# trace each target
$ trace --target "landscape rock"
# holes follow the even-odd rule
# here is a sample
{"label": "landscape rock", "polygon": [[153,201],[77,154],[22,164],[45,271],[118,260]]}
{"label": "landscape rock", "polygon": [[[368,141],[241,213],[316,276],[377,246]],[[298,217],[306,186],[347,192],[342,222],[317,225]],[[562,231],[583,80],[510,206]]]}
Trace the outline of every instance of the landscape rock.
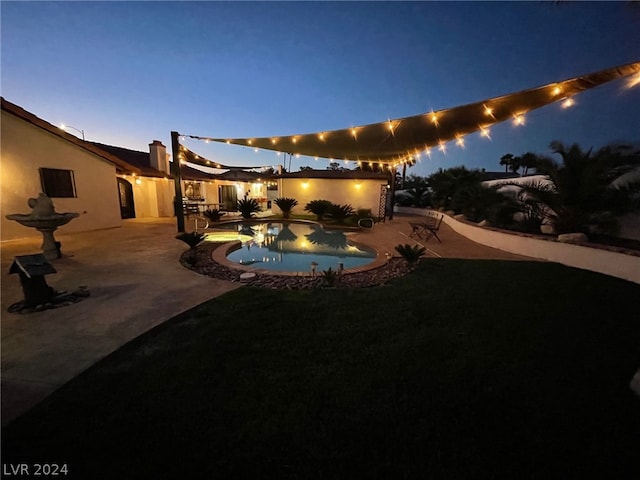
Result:
{"label": "landscape rock", "polygon": [[556,233],[555,227],[551,224],[541,224],[540,229],[541,233],[547,235],[555,235]]}
{"label": "landscape rock", "polygon": [[[195,263],[187,262],[187,254],[194,255],[193,251],[182,255],[180,262],[183,266],[205,276],[235,282],[241,281],[246,286],[256,286],[274,289],[300,289],[323,288],[323,280],[322,275],[317,274],[313,277],[310,273],[306,275],[292,276],[260,273],[260,275],[242,270],[229,268],[212,260],[212,252],[220,245],[206,242],[197,246],[195,250]],[[391,258],[388,263],[378,268],[362,272],[344,273],[339,276],[336,284],[338,288],[344,287],[359,288],[370,287],[382,285],[392,279],[406,275],[410,271],[405,261],[400,258]],[[246,274],[253,275],[252,278],[242,276]]]}
{"label": "landscape rock", "polygon": [[565,234],[558,235],[558,241],[563,243],[578,244],[582,244],[588,242],[588,237],[583,233],[569,233]]}

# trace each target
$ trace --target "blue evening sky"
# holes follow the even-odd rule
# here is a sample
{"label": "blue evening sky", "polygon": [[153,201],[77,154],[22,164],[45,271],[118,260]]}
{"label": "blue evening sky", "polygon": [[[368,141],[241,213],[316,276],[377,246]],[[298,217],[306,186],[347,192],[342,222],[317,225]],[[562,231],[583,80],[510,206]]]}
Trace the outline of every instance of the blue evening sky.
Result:
{"label": "blue evening sky", "polygon": [[[627,2],[409,2],[2,2],[1,96],[54,124],[65,123],[84,130],[89,140],[145,151],[152,140],[159,139],[170,149],[170,131],[210,137],[251,137],[285,135],[345,128],[469,103],[640,60],[640,6]],[[468,136],[464,150],[451,142],[445,155],[434,149],[430,159],[425,157],[408,172],[424,176],[439,168],[459,165],[500,171],[499,159],[504,153],[547,152],[552,139],[597,148],[615,140],[640,143],[640,88],[625,88],[625,81],[617,81],[576,96],[576,106],[565,110],[556,104],[531,112],[523,128],[506,123],[493,127],[490,140],[475,134]],[[284,161],[273,152],[191,141],[185,145],[212,160],[235,165],[276,165]],[[326,169],[328,159],[293,158],[292,172],[305,165]]]}

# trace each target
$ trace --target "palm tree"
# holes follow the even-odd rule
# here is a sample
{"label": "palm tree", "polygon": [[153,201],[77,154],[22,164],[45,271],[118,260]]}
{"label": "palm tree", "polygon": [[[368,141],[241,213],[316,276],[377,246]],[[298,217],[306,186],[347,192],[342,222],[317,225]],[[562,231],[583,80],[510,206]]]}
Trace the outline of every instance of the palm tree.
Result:
{"label": "palm tree", "polygon": [[256,213],[261,211],[260,206],[256,199],[250,198],[252,199],[242,199],[237,202],[237,208],[243,218],[248,219],[252,218]]}
{"label": "palm tree", "polygon": [[329,210],[329,209],[333,203],[327,200],[313,200],[306,204],[304,210],[316,215],[318,221],[322,221],[324,216]]}
{"label": "palm tree", "polygon": [[615,180],[640,165],[640,152],[630,152],[628,148],[617,146],[608,146],[600,149],[592,156],[592,150],[585,152],[576,144],[568,148],[560,142],[554,140],[551,144],[551,149],[562,157],[561,165],[550,158],[539,158],[536,167],[538,173],[547,175],[551,183],[531,182],[521,184],[523,192],[530,198],[544,205],[549,219],[554,226],[557,233],[581,232],[586,234],[613,232],[617,226],[617,216],[628,211],[638,208],[639,184],[631,184],[624,188],[615,188]]}
{"label": "palm tree", "polygon": [[505,167],[505,173],[507,173],[508,172],[513,160],[514,156],[513,154],[509,153],[507,153],[500,158],[500,162],[499,163],[500,165]]}
{"label": "palm tree", "polygon": [[290,217],[291,211],[298,203],[296,199],[292,198],[284,197],[279,197],[274,200],[274,203],[279,207],[282,212],[283,218],[287,219]]}
{"label": "palm tree", "polygon": [[535,154],[530,152],[526,152],[528,153],[523,154],[520,158],[519,164],[524,168],[523,176],[527,175],[530,168],[535,168],[539,157]]}

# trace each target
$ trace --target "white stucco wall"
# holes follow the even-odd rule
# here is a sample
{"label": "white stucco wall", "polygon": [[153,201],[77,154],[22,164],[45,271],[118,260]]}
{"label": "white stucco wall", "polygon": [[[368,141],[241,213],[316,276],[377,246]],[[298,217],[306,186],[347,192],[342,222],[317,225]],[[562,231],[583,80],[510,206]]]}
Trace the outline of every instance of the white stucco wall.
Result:
{"label": "white stucco wall", "polygon": [[[381,186],[386,185],[386,180],[327,179],[281,178],[278,182],[278,197],[296,198],[298,205],[293,209],[293,213],[302,214],[307,203],[313,200],[328,200],[336,204],[349,204],[355,209],[371,209],[373,215],[377,217],[379,206]],[[280,213],[279,209],[273,204],[273,213]]]}
{"label": "white stucco wall", "polygon": [[132,185],[136,218],[159,217],[170,217],[174,215],[173,209],[174,185],[173,179],[148,177],[129,175],[117,175],[121,178],[125,179]]}
{"label": "white stucco wall", "polygon": [[42,236],[37,231],[6,219],[5,215],[15,213],[32,213],[27,204],[28,198],[37,197],[42,190],[39,171],[40,167],[73,170],[74,174],[77,198],[52,198],[57,212],[79,212],[80,216],[58,230],[66,232],[76,232],[121,226],[119,202],[114,165],[97,156],[7,112],[2,111],[1,117],[0,194],[2,210],[1,225],[1,241]]}
{"label": "white stucco wall", "polygon": [[[459,221],[446,214],[444,214],[443,222],[449,226],[456,232],[475,242],[512,253],[555,262],[574,267],[597,272],[631,281],[640,284],[640,256],[631,255],[609,250],[595,248],[587,246],[570,244],[485,228]],[[398,207],[395,209],[400,213],[427,214],[430,210]]]}

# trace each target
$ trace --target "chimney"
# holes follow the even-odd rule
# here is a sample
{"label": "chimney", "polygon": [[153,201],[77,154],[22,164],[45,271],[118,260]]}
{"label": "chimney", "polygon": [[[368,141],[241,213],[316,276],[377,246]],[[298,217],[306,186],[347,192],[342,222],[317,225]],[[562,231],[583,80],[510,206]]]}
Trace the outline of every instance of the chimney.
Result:
{"label": "chimney", "polygon": [[168,157],[167,155],[166,148],[161,141],[155,140],[149,145],[150,157],[150,166],[168,175],[169,171]]}

